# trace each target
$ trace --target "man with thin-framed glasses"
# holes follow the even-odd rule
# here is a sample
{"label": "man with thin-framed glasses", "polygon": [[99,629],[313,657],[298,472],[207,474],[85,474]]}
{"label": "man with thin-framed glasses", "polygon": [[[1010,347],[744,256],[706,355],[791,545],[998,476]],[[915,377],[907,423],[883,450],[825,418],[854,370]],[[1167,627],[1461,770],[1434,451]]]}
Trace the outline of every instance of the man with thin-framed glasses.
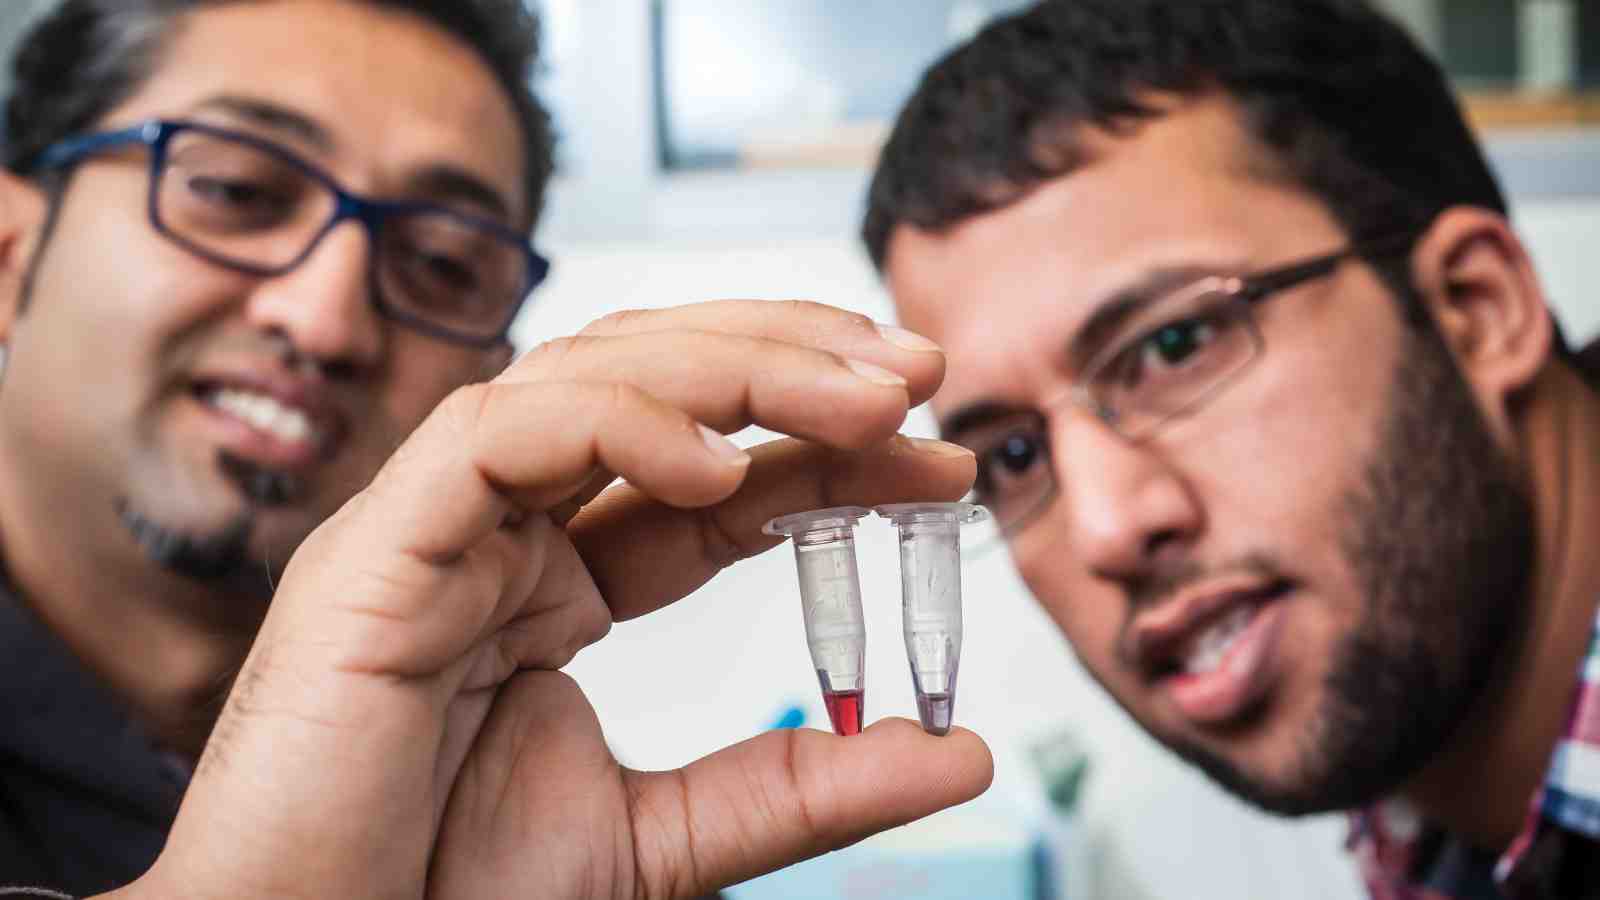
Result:
{"label": "man with thin-framed glasses", "polygon": [[1600,897],[1600,640],[1600,405],[1595,366],[1568,351],[1496,183],[1439,70],[1401,29],[1357,0],[1245,0],[1182,4],[1143,0],[1059,0],[995,23],[929,70],[900,116],[875,173],[863,235],[907,325],[947,347],[951,373],[933,401],[944,436],[977,454],[976,499],[990,505],[1020,572],[1098,682],[1155,737],[1243,799],[1280,814],[1351,810],[1352,847],[1374,898]]}
{"label": "man with thin-framed glasses", "polygon": [[[633,773],[612,758],[585,695],[558,670],[614,623],[676,602],[728,564],[774,545],[759,529],[771,516],[821,505],[957,498],[971,486],[974,458],[961,447],[894,435],[907,410],[940,384],[945,358],[927,339],[816,304],[724,302],[616,316],[512,360],[511,326],[548,267],[529,242],[552,169],[552,129],[531,90],[536,28],[521,0],[64,0],[26,36],[14,62],[0,193],[0,884],[146,898],[695,896],[975,796],[991,777],[988,750],[969,731],[935,739],[902,719],[846,740],[817,731],[764,735],[672,773]],[[753,422],[796,437],[744,451],[721,436]]]}

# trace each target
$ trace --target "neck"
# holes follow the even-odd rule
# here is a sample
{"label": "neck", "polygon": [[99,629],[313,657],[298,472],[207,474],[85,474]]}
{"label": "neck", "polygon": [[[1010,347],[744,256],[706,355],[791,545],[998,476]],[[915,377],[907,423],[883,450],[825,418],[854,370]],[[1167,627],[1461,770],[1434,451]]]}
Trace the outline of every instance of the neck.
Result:
{"label": "neck", "polygon": [[6,567],[24,602],[91,672],[121,700],[160,745],[197,759],[238,666],[242,663],[266,608],[259,598],[219,596],[218,590],[163,570],[144,558],[109,508],[102,516],[62,516],[62,504],[41,510],[28,502],[14,483],[0,488],[0,525]]}
{"label": "neck", "polygon": [[1600,594],[1600,555],[1591,551],[1600,541],[1600,397],[1565,366],[1550,366],[1533,388],[1519,423],[1523,441],[1518,451],[1530,476],[1529,486],[1537,514],[1537,560],[1521,628],[1502,656],[1485,694],[1444,753],[1428,765],[1402,792],[1430,820],[1485,850],[1502,853],[1523,826],[1531,801],[1550,764],[1551,754],[1566,726],[1582,660],[1591,642]]}

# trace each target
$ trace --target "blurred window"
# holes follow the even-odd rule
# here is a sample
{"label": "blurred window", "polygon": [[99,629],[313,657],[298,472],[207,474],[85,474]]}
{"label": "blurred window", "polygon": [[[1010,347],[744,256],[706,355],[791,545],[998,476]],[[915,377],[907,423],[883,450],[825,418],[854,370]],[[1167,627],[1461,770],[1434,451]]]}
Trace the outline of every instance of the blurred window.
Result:
{"label": "blurred window", "polygon": [[1600,127],[1600,3],[1595,0],[1377,0],[1378,4],[1403,21],[1440,60],[1462,94],[1469,117],[1482,130],[1540,128]]}
{"label": "blurred window", "polygon": [[663,169],[860,166],[869,162],[900,105],[908,98],[924,69],[949,48],[973,34],[995,15],[1026,7],[1025,0],[828,0],[797,3],[787,0],[654,0],[653,19],[659,156]]}

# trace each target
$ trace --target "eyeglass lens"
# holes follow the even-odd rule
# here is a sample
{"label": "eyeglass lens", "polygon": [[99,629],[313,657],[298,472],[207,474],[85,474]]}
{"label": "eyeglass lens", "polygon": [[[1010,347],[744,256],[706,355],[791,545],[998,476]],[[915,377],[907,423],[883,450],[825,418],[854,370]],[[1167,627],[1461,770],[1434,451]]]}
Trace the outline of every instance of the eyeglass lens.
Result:
{"label": "eyeglass lens", "polygon": [[[172,136],[154,198],[157,223],[180,241],[222,261],[256,270],[282,271],[296,264],[325,233],[339,206],[334,188],[286,158],[250,143],[198,131],[186,131]],[[468,337],[493,336],[519,301],[528,281],[527,259],[523,250],[479,222],[434,209],[417,211],[389,210],[376,230],[375,271],[380,297],[394,311]]]}

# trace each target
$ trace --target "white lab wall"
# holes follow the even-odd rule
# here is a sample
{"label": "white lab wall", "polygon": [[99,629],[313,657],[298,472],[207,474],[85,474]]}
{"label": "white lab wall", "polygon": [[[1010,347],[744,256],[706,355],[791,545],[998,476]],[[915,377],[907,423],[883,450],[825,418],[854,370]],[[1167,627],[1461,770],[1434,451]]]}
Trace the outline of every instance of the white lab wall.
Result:
{"label": "white lab wall", "polygon": [[[1063,641],[998,554],[970,562],[965,573],[967,630],[957,719],[987,737],[999,760],[993,802],[1025,810],[1037,800],[1019,753],[1028,738],[1062,725],[1076,727],[1093,751],[1096,767],[1082,807],[1097,850],[1101,899],[1268,897],[1338,900],[1362,895],[1341,847],[1345,825],[1339,816],[1291,823],[1263,816],[1230,799],[1145,738],[1080,670]],[[644,769],[674,766],[759,732],[790,701],[807,708],[811,724],[826,723],[803,640],[791,551],[784,547],[726,571],[687,601],[643,620],[618,625],[608,639],[584,652],[569,670],[587,690],[622,761]],[[569,333],[608,311],[725,297],[814,298],[883,319],[893,317],[887,299],[852,238],[761,238],[758,231],[741,240],[599,244],[579,242],[549,247],[557,261],[553,276],[516,332],[522,346]],[[1576,338],[1600,330],[1600,298],[1588,286],[1600,280],[1600,262],[1592,249],[1600,230],[1600,201],[1527,205],[1517,215],[1556,307]],[[899,633],[897,557],[890,529],[867,521],[859,546],[869,631],[869,716],[915,716]],[[931,419],[919,411],[907,430],[930,435]]]}

